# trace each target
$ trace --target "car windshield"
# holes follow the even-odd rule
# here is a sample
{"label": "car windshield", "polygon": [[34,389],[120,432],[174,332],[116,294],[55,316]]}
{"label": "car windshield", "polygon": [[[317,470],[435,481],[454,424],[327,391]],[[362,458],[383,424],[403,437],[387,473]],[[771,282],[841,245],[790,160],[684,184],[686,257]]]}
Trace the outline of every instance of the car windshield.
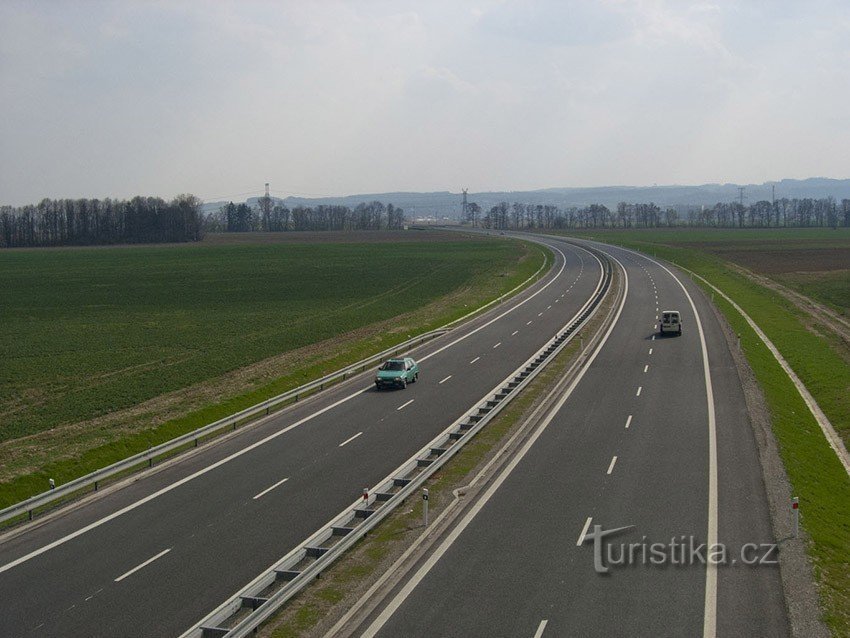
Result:
{"label": "car windshield", "polygon": [[387,361],[381,366],[381,370],[398,371],[404,370],[404,362],[400,361]]}

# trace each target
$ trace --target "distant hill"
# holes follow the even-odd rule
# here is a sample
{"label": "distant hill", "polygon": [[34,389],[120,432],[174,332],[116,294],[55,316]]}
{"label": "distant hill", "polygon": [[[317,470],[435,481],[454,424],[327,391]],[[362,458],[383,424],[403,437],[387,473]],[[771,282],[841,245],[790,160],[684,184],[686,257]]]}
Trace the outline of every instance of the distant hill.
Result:
{"label": "distant hill", "polygon": [[[593,204],[602,204],[612,209],[621,201],[632,203],[654,203],[664,208],[669,207],[684,208],[739,200],[739,186],[744,186],[744,203],[748,204],[761,200],[771,200],[773,185],[776,198],[823,198],[831,196],[838,200],[850,198],[850,179],[809,178],[801,180],[788,179],[760,184],[707,184],[692,186],[669,185],[655,186],[615,186],[580,188],[563,187],[529,191],[490,192],[468,193],[468,201],[487,209],[503,201],[530,204],[550,204],[562,208],[581,207]],[[408,219],[428,217],[443,218],[459,217],[461,210],[462,194],[445,191],[424,193],[402,192],[354,195],[342,197],[308,198],[293,197],[273,198],[276,203],[283,203],[289,208],[297,206],[344,205],[352,208],[362,202],[379,201],[403,208]],[[228,202],[211,202],[204,205],[204,212],[215,211]],[[256,205],[257,197],[247,199],[248,205]]]}

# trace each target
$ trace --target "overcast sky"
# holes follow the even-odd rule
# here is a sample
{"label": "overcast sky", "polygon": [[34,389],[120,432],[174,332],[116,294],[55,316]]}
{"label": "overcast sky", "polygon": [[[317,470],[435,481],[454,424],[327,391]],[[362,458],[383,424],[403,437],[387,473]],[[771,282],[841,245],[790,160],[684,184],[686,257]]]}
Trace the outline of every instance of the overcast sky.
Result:
{"label": "overcast sky", "polygon": [[275,195],[337,195],[398,191],[518,190],[562,186],[740,183],[817,176],[850,178],[850,4],[847,0],[719,2],[616,0],[594,2],[432,1],[155,2],[1,1],[0,11],[0,204],[36,203],[40,198],[195,194],[209,201],[260,193],[268,180]]}

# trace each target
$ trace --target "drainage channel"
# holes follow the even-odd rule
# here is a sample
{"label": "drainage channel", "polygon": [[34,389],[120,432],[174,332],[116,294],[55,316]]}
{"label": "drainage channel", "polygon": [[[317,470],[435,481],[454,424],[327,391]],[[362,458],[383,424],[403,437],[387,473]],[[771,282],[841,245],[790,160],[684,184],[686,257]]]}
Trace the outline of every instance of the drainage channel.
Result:
{"label": "drainage channel", "polygon": [[234,638],[248,635],[385,517],[460,449],[542,370],[546,363],[565,346],[597,309],[610,287],[613,264],[605,254],[595,249],[582,246],[602,265],[602,274],[593,295],[561,331],[468,413],[421,450],[371,491],[279,561],[273,568],[259,577],[185,633],[180,638]]}

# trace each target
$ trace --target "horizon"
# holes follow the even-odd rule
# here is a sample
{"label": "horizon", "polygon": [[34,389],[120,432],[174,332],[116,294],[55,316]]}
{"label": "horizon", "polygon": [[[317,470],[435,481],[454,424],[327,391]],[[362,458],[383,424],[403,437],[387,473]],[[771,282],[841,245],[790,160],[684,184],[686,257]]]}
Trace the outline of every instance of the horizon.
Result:
{"label": "horizon", "polygon": [[13,0],[0,4],[0,67],[7,98],[0,103],[0,201],[15,206],[47,198],[111,197],[190,192],[209,202],[262,191],[263,182],[271,182],[279,195],[306,198],[352,196],[340,193],[444,192],[465,187],[480,193],[663,185],[762,184],[774,176],[850,175],[850,114],[844,106],[850,99],[850,5],[840,0],[824,0],[815,4],[641,0],[595,3],[542,1],[534,4],[485,0],[462,6],[447,1],[351,3],[181,2],[164,4],[95,2],[35,3]]}

